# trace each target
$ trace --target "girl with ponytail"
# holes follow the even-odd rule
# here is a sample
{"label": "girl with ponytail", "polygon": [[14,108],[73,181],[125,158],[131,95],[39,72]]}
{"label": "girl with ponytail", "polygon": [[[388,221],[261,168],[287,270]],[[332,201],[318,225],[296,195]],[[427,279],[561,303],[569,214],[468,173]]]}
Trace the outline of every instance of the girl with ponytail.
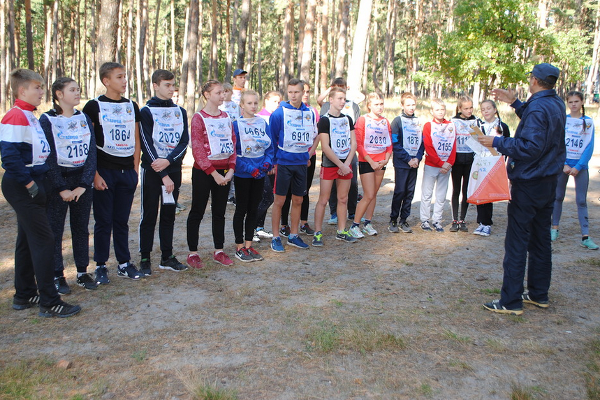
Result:
{"label": "girl with ponytail", "polygon": [[551,240],[556,241],[559,236],[559,223],[562,211],[562,204],[565,196],[567,183],[570,176],[574,178],[575,182],[576,202],[582,237],[580,245],[585,248],[592,250],[596,250],[600,247],[595,244],[589,236],[589,230],[587,204],[586,200],[589,183],[588,163],[593,153],[595,128],[592,118],[585,115],[584,98],[583,93],[576,91],[572,91],[567,94],[567,102],[570,112],[567,116],[565,131],[565,140],[567,156],[563,170],[563,174],[559,175],[552,219]]}
{"label": "girl with ponytail", "polygon": [[67,211],[70,210],[70,221],[74,259],[77,270],[76,283],[88,290],[95,290],[97,285],[94,279],[87,272],[89,261],[89,233],[88,229],[92,198],[92,185],[96,171],[96,146],[95,137],[92,131],[92,122],[88,116],[75,108],[80,102],[80,87],[74,79],[63,76],[54,82],[51,89],[54,108],[40,116],[40,122],[50,146],[51,152],[46,164],[50,167],[48,179],[51,190],[48,197],[47,210],[49,222],[55,238],[54,259],[55,277],[54,281],[59,294],[69,294],[70,289],[65,277],[62,250],[63,235]]}

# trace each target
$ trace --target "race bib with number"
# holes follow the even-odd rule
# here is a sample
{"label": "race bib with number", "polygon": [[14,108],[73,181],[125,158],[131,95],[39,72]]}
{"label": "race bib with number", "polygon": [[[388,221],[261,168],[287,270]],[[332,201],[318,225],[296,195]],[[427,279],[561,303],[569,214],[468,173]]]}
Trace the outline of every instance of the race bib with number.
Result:
{"label": "race bib with number", "polygon": [[89,150],[91,135],[91,130],[85,115],[82,113],[68,118],[61,116],[47,116],[51,123],[57,156],[57,165],[71,168],[82,167],[86,162]]}
{"label": "race bib with number", "polygon": [[312,138],[314,127],[314,118],[312,112],[286,108],[283,108],[284,135],[283,146],[280,145],[279,148],[290,153],[303,153],[308,152],[313,142]]}
{"label": "race bib with number", "polygon": [[431,122],[431,132],[432,142],[435,150],[439,158],[443,161],[447,161],[451,154],[454,144],[456,135],[455,134],[455,128],[453,123],[445,124],[446,123],[438,124],[440,123]]}
{"label": "race bib with number", "polygon": [[166,158],[177,146],[180,142],[184,127],[183,116],[180,107],[150,107],[144,106],[151,112],[153,120],[153,134],[152,132],[153,143],[159,158]]}
{"label": "race bib with number", "polygon": [[271,146],[271,139],[266,132],[266,123],[263,118],[257,116],[253,118],[241,118],[237,120],[239,135],[240,139],[241,153],[238,157],[257,158],[262,157],[269,146]]}
{"label": "race bib with number", "polygon": [[50,153],[50,147],[39,121],[31,111],[21,109],[29,123],[29,131],[26,133],[27,137],[23,138],[24,142],[32,144],[32,163],[27,165],[28,166],[43,165],[46,161]]}
{"label": "race bib with number", "polygon": [[472,149],[466,144],[467,140],[470,138],[473,131],[472,127],[477,125],[477,119],[470,120],[466,120],[458,118],[452,118],[452,122],[456,129],[456,153],[473,153]]}
{"label": "race bib with number", "polygon": [[338,118],[329,117],[330,127],[330,146],[336,156],[341,160],[346,159],[350,153],[351,143],[350,127],[348,119],[346,117]]}
{"label": "race bib with number", "polygon": [[570,159],[579,160],[583,154],[584,151],[591,141],[593,132],[593,123],[591,119],[575,118],[567,116],[565,128],[565,141],[567,154],[567,158]]}
{"label": "race bib with number", "polygon": [[239,101],[237,103],[233,101],[228,101],[230,102],[223,102],[223,104],[218,108],[221,110],[227,113],[232,120],[233,121],[237,120],[240,116],[240,110],[238,105]]}
{"label": "race bib with number", "polygon": [[232,122],[229,117],[223,118],[205,118],[198,112],[204,123],[207,137],[209,141],[210,153],[207,158],[210,160],[219,160],[228,159],[234,152],[234,147],[232,137]]}
{"label": "race bib with number", "polygon": [[416,157],[422,142],[422,127],[421,123],[419,119],[415,117],[409,118],[402,116],[401,119],[402,123],[403,139],[403,147],[412,158]]}
{"label": "race bib with number", "polygon": [[384,118],[378,121],[366,116],[365,115],[364,146],[365,151],[369,154],[380,154],[386,151],[387,147],[391,145],[391,138],[389,130],[388,121]]}
{"label": "race bib with number", "polygon": [[104,147],[97,147],[109,155],[119,157],[128,157],[133,155],[135,150],[135,110],[132,102],[122,103],[104,102],[97,99],[100,111],[100,124],[102,125],[104,136]]}

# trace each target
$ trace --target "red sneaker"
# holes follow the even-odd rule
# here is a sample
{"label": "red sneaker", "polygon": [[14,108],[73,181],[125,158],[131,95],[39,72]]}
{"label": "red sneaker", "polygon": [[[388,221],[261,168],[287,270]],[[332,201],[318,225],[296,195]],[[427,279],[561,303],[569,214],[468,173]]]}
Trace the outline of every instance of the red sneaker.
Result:
{"label": "red sneaker", "polygon": [[229,266],[233,264],[233,261],[222,251],[221,251],[213,255],[213,257],[214,261],[225,266]]}
{"label": "red sneaker", "polygon": [[199,255],[194,253],[192,253],[188,255],[187,259],[187,263],[190,267],[198,269],[200,269],[204,267],[203,263]]}

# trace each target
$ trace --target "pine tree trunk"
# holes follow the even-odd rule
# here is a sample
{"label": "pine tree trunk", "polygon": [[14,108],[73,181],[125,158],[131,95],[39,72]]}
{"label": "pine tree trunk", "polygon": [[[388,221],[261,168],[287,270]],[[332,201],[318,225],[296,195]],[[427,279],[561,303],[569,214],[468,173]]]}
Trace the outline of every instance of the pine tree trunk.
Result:
{"label": "pine tree trunk", "polygon": [[[97,83],[98,83],[97,76],[97,50],[98,42],[95,40],[90,40],[90,50],[91,54],[90,61],[90,65],[89,84],[90,90],[88,94],[92,97],[96,97]],[[90,37],[94,39],[97,35],[98,25],[98,20],[100,13],[100,0],[92,0],[91,8],[91,12],[92,26]]]}
{"label": "pine tree trunk", "polygon": [[142,102],[144,95],[143,81],[144,53],[146,47],[145,42],[146,44],[147,16],[147,0],[138,0],[138,2],[136,36],[136,56],[135,60],[136,66],[136,99],[138,103]]}
{"label": "pine tree trunk", "polygon": [[292,0],[288,0],[288,2],[285,13],[282,49],[282,56],[280,68],[279,85],[280,90],[286,92],[287,84],[290,78],[290,58],[291,60],[290,42],[293,24],[293,6],[294,4]]}
{"label": "pine tree trunk", "polygon": [[257,53],[258,85],[258,93],[261,99],[263,95],[262,76],[262,6],[260,0],[258,5],[257,22]]}
{"label": "pine tree trunk", "polygon": [[599,84],[597,80],[598,75],[598,71],[600,60],[599,61],[600,35],[600,0],[598,0],[596,11],[595,25],[594,32],[594,40],[593,51],[590,69],[585,82],[587,104],[592,104],[594,92],[594,86]]}
{"label": "pine tree trunk", "polygon": [[226,43],[227,41],[226,69],[224,82],[230,82],[232,73],[233,55],[234,46],[233,37],[234,36],[232,31],[233,27],[231,23],[231,15],[230,11],[231,7],[231,0],[227,0],[226,19]]}
{"label": "pine tree trunk", "polygon": [[3,115],[6,112],[8,100],[7,80],[6,78],[7,74],[7,70],[6,43],[6,21],[5,17],[6,13],[6,9],[5,4],[7,3],[3,0],[0,3],[0,111]]}
{"label": "pine tree trunk", "polygon": [[[341,18],[340,22],[337,52],[335,64],[335,77],[340,77],[344,75],[345,69],[345,64],[347,40],[349,21],[349,16],[350,0],[340,0],[340,12]],[[360,82],[360,76],[359,79]]]}
{"label": "pine tree trunk", "polygon": [[305,21],[304,38],[302,49],[302,56],[300,68],[300,77],[308,83],[310,79],[310,69],[312,57],[313,40],[315,23],[316,0],[308,0],[306,17]]}
{"label": "pine tree trunk", "polygon": [[171,5],[171,20],[170,18],[171,26],[171,62],[171,69],[173,73],[175,73],[176,67],[176,58],[175,53],[176,55],[175,30],[175,5],[174,7],[175,0],[171,0],[170,7]]}
{"label": "pine tree trunk", "polygon": [[130,97],[131,87],[132,89],[134,83],[133,62],[133,20],[134,4],[134,0],[129,0],[128,11],[127,38],[126,61],[126,67],[128,83],[125,96],[128,98]]}
{"label": "pine tree trunk", "polygon": [[156,12],[154,24],[154,28],[152,46],[152,50],[151,65],[153,70],[155,70],[157,66],[156,57],[156,53],[158,49],[158,29],[160,13],[161,4],[161,0],[157,0],[156,4],[156,8],[155,12]]}
{"label": "pine tree trunk", "polygon": [[33,36],[31,20],[31,0],[24,0],[25,9],[26,25],[25,23],[26,35],[27,56],[28,62],[28,69],[35,70],[34,61],[33,40]]}
{"label": "pine tree trunk", "polygon": [[189,44],[187,39],[188,37],[190,8],[189,6],[186,10],[184,37],[182,49],[183,50],[181,66],[181,74],[179,90],[179,103],[184,105],[184,99],[186,98],[187,78],[188,74],[189,56]]}
{"label": "pine tree trunk", "polygon": [[217,4],[217,0],[212,0],[211,15],[211,27],[212,31],[211,40],[211,58],[210,62],[211,68],[209,73],[210,79],[218,79],[218,63],[217,34],[217,15],[218,9]]}
{"label": "pine tree trunk", "polygon": [[322,5],[321,20],[321,26],[322,32],[320,53],[321,51],[320,67],[319,88],[319,92],[324,92],[328,85],[328,73],[329,69],[328,67],[329,23],[329,0],[324,0]]}
{"label": "pine tree trunk", "polygon": [[120,1],[118,13],[117,37],[116,44],[115,58],[114,60],[119,63],[123,63],[121,55],[121,51],[123,31],[123,23],[122,25],[123,17],[123,1]]}
{"label": "pine tree trunk", "polygon": [[244,64],[246,52],[246,46],[248,35],[248,28],[250,16],[250,9],[251,5],[250,0],[242,0],[241,7],[241,11],[239,28],[238,45],[237,58],[236,67],[244,70]]}
{"label": "pine tree trunk", "polygon": [[8,0],[8,15],[9,35],[8,62],[9,70],[11,71],[17,66],[16,59],[16,53],[17,55],[16,46],[16,37],[15,30],[16,26],[15,7],[15,2]]}
{"label": "pine tree trunk", "polygon": [[384,88],[383,89],[385,95],[390,96],[392,91],[393,81],[393,71],[393,62],[394,54],[393,37],[396,31],[395,27],[396,9],[396,1],[391,1],[391,8],[387,16],[386,25],[385,44],[384,59],[382,71]]}
{"label": "pine tree trunk", "polygon": [[189,49],[188,70],[187,80],[185,109],[190,117],[195,111],[195,77],[197,65],[196,66],[197,60],[198,34],[199,20],[199,0],[191,0],[190,5],[189,34],[188,37]]}
{"label": "pine tree trunk", "polygon": [[57,71],[58,49],[58,22],[59,4],[59,0],[55,0],[52,7],[52,47],[51,52],[52,64],[51,75],[52,77],[49,83],[52,84],[58,77]]}
{"label": "pine tree trunk", "polygon": [[[99,20],[99,29],[97,37],[93,37],[97,43],[97,55],[96,53],[98,67],[104,63],[114,61],[116,49],[116,44],[118,17],[118,13],[120,0],[100,0],[101,4]],[[100,94],[101,82],[98,81],[96,94]]]}
{"label": "pine tree trunk", "polygon": [[297,30],[298,34],[298,46],[291,48],[296,48],[297,50],[296,66],[295,68],[298,72],[297,76],[301,76],[302,59],[303,55],[304,38],[306,26],[307,0],[299,0],[299,11],[298,26]]}
{"label": "pine tree trunk", "polygon": [[361,84],[363,68],[366,52],[366,48],[370,22],[372,5],[372,0],[361,0],[356,27],[353,38],[353,43],[352,58],[348,70],[348,85],[351,89],[356,90],[361,87]]}

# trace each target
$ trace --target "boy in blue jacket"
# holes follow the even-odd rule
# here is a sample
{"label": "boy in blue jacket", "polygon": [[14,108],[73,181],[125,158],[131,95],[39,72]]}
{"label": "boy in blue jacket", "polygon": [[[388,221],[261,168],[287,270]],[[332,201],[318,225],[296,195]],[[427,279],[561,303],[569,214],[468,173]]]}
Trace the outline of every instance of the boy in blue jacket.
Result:
{"label": "boy in blue jacket", "polygon": [[[424,146],[422,138],[422,123],[414,114],[416,106],[416,96],[408,92],[401,95],[402,114],[394,119],[391,125],[393,150],[393,162],[395,170],[395,186],[393,196],[388,230],[393,233],[397,233],[401,231],[405,233],[413,233],[407,221],[411,211],[411,205],[415,191],[418,167],[424,153]],[[400,217],[400,223],[398,227],[398,217]]]}
{"label": "boy in blue jacket", "polygon": [[175,271],[182,271],[188,268],[173,255],[173,236],[176,208],[182,177],[182,163],[189,141],[187,113],[183,108],[173,103],[172,98],[176,87],[174,73],[160,68],[153,73],[152,82],[155,94],[140,111],[142,132],[142,148],[140,177],[141,181],[141,219],[139,229],[139,240],[141,257],[140,271],[149,277],[152,273],[150,255],[153,245],[155,229],[160,201],[159,239],[162,257],[158,268]]}

